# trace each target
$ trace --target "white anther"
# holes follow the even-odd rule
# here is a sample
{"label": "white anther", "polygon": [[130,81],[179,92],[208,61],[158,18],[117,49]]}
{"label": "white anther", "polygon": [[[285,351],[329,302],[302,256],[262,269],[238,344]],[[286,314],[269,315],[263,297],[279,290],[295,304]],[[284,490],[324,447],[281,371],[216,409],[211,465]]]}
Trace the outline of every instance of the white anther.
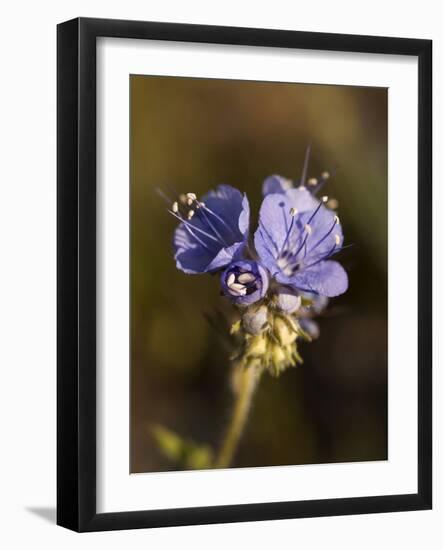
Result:
{"label": "white anther", "polygon": [[230,288],[229,293],[235,296],[242,296],[246,295],[247,291],[248,290],[244,287],[242,290],[238,290]]}
{"label": "white anther", "polygon": [[228,286],[230,286],[235,282],[235,278],[236,278],[234,273],[231,273],[228,277],[226,282]]}
{"label": "white anther", "polygon": [[312,232],[312,227],[308,224],[306,224],[305,227],[306,232],[309,234],[313,233]]}
{"label": "white anther", "polygon": [[177,213],[179,209],[178,207],[178,203],[176,200],[172,205],[172,211],[175,213]]}
{"label": "white anther", "polygon": [[304,191],[306,190],[306,187],[303,185],[302,185],[298,187],[299,190]]}
{"label": "white anther", "polygon": [[293,206],[290,210],[290,214],[291,216],[295,216],[298,212],[299,211],[295,208]]}
{"label": "white anther", "polygon": [[335,237],[335,241],[336,245],[339,245],[341,241],[341,239],[339,235],[337,234],[335,234],[334,237]]}
{"label": "white anther", "polygon": [[334,210],[338,208],[338,201],[336,199],[332,198],[328,200],[327,207]]}
{"label": "white anther", "polygon": [[338,216],[336,215],[335,214],[334,219],[335,223],[338,224],[340,223],[340,220]]}
{"label": "white anther", "polygon": [[233,284],[228,285],[231,290],[239,291],[239,292],[246,288],[245,287],[243,284],[235,283],[231,283]]}
{"label": "white anther", "polygon": [[330,173],[326,171],[324,171],[321,175],[322,179],[329,179],[330,175]]}
{"label": "white anther", "polygon": [[246,273],[239,275],[237,279],[239,283],[246,284],[255,281],[255,276],[251,273]]}
{"label": "white anther", "polygon": [[192,217],[193,217],[195,213],[194,210],[191,210],[189,211],[187,216],[188,220],[192,219]]}
{"label": "white anther", "polygon": [[186,202],[190,207],[197,198],[197,196],[193,193],[187,193],[186,196],[187,200]]}
{"label": "white anther", "polygon": [[323,196],[321,199],[323,203],[326,203],[328,200],[328,196]]}
{"label": "white anther", "polygon": [[318,182],[317,178],[309,178],[307,183],[309,183],[307,184],[313,186],[317,185]]}
{"label": "white anther", "polygon": [[180,194],[179,197],[180,202],[184,204],[186,204],[187,198],[185,194]]}

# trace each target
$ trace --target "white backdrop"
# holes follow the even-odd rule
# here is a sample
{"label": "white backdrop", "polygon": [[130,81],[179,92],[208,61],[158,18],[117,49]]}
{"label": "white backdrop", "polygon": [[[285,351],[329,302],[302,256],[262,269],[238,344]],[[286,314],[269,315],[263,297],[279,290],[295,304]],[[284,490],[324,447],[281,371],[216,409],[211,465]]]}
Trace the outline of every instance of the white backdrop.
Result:
{"label": "white backdrop", "polygon": [[[77,535],[54,526],[55,484],[55,29],[56,23],[79,15],[87,16],[170,21],[416,37],[434,39],[434,152],[442,151],[443,61],[443,34],[438,1],[424,0],[420,3],[373,1],[364,5],[342,0],[299,4],[277,0],[272,3],[225,1],[217,4],[195,0],[164,0],[161,4],[127,1],[82,0],[54,3],[42,1],[10,4],[2,12],[2,73],[0,130],[2,150],[1,170],[0,231],[2,247],[0,313],[1,332],[0,361],[3,376],[0,388],[0,427],[1,441],[0,468],[0,544],[9,549],[40,545],[46,548],[95,548],[98,543],[112,549],[127,545],[133,548],[223,548],[227,546],[265,548],[276,544],[280,548],[335,548],[414,547],[437,548],[441,546],[442,492],[436,490],[435,511],[353,517],[314,519],[96,534]],[[435,399],[435,442],[435,463],[442,462],[441,441],[442,405]],[[440,346],[435,346],[435,395],[442,394],[442,377],[438,369],[441,355]],[[434,182],[443,180],[443,161],[435,158]],[[443,206],[441,186],[435,185],[435,204]],[[441,291],[435,288],[435,311],[442,308]],[[436,264],[435,280],[442,279],[441,252]],[[436,221],[437,234],[442,234],[441,216]],[[437,470],[434,486],[441,485]],[[442,332],[436,323],[435,334]]]}

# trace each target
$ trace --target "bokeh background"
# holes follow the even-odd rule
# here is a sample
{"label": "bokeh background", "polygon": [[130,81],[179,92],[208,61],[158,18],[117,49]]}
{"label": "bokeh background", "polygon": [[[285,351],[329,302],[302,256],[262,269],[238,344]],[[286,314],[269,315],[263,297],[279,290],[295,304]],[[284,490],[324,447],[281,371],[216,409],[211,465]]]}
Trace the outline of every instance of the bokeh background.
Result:
{"label": "bokeh background", "polygon": [[220,183],[229,183],[248,193],[255,221],[260,202],[262,181],[274,172],[292,179],[300,177],[306,145],[313,145],[308,175],[317,177],[324,169],[335,173],[323,192],[337,199],[346,242],[354,245],[341,253],[340,260],[349,273],[350,287],[346,294],[331,301],[328,311],[320,320],[321,336],[317,341],[300,345],[305,364],[287,371],[278,379],[263,375],[233,467],[242,467],[375,460],[387,459],[387,89],[145,76],[131,76],[131,472],[174,470],[176,466],[162,453],[152,435],[153,425],[162,425],[188,439],[217,448],[230,415],[229,352],[222,335],[208,324],[207,316],[221,310],[229,314],[230,308],[219,295],[218,278],[207,275],[188,276],[174,268],[171,239],[176,224],[156,190],[158,186],[170,195],[191,191],[200,195]]}

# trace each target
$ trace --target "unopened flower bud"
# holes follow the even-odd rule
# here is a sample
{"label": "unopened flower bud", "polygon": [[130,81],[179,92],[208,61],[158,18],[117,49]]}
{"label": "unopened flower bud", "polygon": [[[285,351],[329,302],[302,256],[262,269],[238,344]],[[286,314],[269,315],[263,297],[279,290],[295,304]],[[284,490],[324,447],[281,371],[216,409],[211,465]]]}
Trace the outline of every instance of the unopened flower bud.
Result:
{"label": "unopened flower bud", "polygon": [[268,309],[266,305],[262,305],[258,307],[251,307],[247,308],[242,318],[242,325],[245,331],[252,335],[256,335],[261,334],[267,325],[268,315]]}
{"label": "unopened flower bud", "polygon": [[299,321],[301,327],[313,340],[318,338],[320,334],[320,332],[319,327],[317,322],[311,319],[307,318],[304,318],[299,320]]}
{"label": "unopened flower bud", "polygon": [[266,294],[269,283],[269,276],[267,270],[262,267],[258,262],[250,260],[237,260],[230,263],[221,276],[221,285],[223,294],[232,300],[231,301],[240,306],[249,306],[262,299]]}
{"label": "unopened flower bud", "polygon": [[301,297],[293,290],[287,287],[281,286],[277,291],[275,297],[275,301],[276,307],[287,314],[291,314],[298,310],[301,304]]}
{"label": "unopened flower bud", "polygon": [[288,323],[284,319],[277,317],[274,322],[273,328],[275,335],[281,344],[283,346],[287,346],[291,344],[295,341],[297,335],[295,331],[291,329]]}

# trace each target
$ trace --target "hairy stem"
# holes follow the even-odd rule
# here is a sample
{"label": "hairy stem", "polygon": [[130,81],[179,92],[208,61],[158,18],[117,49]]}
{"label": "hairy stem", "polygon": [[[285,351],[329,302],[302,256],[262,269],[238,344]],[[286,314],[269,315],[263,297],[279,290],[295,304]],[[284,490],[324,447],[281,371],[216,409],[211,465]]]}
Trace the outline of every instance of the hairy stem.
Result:
{"label": "hairy stem", "polygon": [[251,405],[254,393],[259,381],[262,369],[253,366],[242,367],[238,374],[236,398],[230,423],[228,427],[218,455],[215,460],[214,465],[215,468],[225,468],[229,467],[235,453],[246,423]]}

